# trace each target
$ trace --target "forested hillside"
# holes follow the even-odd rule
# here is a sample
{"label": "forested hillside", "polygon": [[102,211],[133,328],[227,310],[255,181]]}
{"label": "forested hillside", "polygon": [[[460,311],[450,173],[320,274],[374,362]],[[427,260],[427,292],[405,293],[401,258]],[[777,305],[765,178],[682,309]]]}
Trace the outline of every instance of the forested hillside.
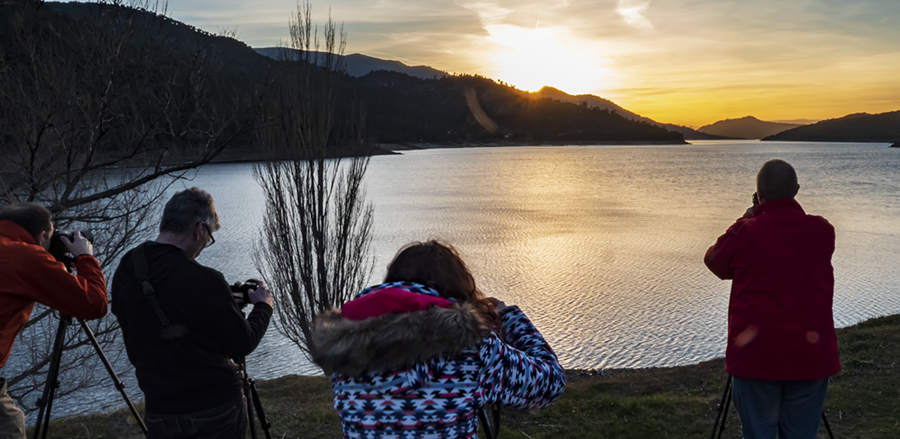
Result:
{"label": "forested hillside", "polygon": [[[18,144],[41,128],[31,122],[46,116],[34,102],[45,102],[44,107],[80,100],[92,108],[104,102],[111,106],[92,120],[80,119],[78,114],[54,113],[51,125],[65,124],[69,129],[94,138],[81,140],[96,145],[97,150],[131,157],[133,146],[145,151],[166,149],[166,160],[204,156],[236,148],[252,154],[260,148],[254,144],[254,126],[264,122],[273,82],[282,81],[277,65],[291,61],[276,61],[229,37],[213,35],[149,11],[133,11],[117,5],[25,2],[32,25],[46,29],[39,41],[17,41],[14,30],[22,25],[22,8],[14,4],[0,4],[0,41],[3,53],[6,111],[0,112],[0,138],[7,144]],[[388,71],[374,71],[362,77],[344,76],[338,102],[339,123],[346,123],[361,107],[366,115],[364,139],[370,143],[404,143],[469,144],[506,142],[539,143],[592,142],[650,142],[683,143],[682,135],[648,123],[629,120],[607,110],[542,98],[486,78],[465,75],[423,79]],[[211,149],[185,133],[224,129]],[[123,16],[112,29],[96,24],[116,14]],[[28,74],[27,65],[39,65],[47,69],[36,76]],[[101,135],[89,128],[105,120]],[[107,57],[117,47],[124,51]]]}
{"label": "forested hillside", "polygon": [[831,119],[785,131],[762,139],[762,140],[795,141],[857,142],[900,142],[900,110],[877,114],[858,113],[835,119]]}

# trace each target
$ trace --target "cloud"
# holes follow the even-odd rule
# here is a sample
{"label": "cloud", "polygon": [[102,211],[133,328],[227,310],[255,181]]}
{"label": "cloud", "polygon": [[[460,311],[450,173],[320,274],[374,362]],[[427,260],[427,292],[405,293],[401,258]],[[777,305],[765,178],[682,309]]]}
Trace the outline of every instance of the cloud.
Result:
{"label": "cloud", "polygon": [[[560,0],[332,0],[326,4],[313,0],[314,22],[323,23],[329,11],[338,23],[344,23],[348,36],[348,51],[416,64],[423,64],[451,72],[479,74],[509,82],[515,72],[532,72],[534,82],[546,77],[567,79],[569,83],[596,84],[594,89],[577,91],[598,94],[646,116],[670,122],[701,113],[734,111],[739,116],[754,113],[749,104],[784,109],[778,118],[824,117],[811,112],[819,108],[836,108],[822,99],[846,105],[857,95],[860,102],[871,102],[870,112],[900,105],[896,71],[900,69],[900,25],[900,1],[892,0]],[[170,16],[209,31],[237,29],[238,37],[253,47],[272,46],[287,37],[287,17],[296,10],[296,0],[169,0]],[[548,78],[548,86],[567,87]]]}
{"label": "cloud", "polygon": [[649,8],[650,4],[650,0],[618,0],[616,10],[627,24],[643,30],[654,30],[653,23],[643,15]]}

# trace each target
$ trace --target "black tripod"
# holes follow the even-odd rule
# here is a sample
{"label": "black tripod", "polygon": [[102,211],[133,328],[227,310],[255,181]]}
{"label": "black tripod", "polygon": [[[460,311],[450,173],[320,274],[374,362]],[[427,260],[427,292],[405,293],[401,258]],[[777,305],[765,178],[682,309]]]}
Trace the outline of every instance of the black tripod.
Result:
{"label": "black tripod", "polygon": [[244,386],[244,392],[246,400],[248,423],[252,439],[257,439],[258,437],[254,418],[257,417],[264,432],[267,439],[271,439],[270,429],[271,425],[267,419],[258,394],[254,379],[249,377],[246,368],[246,361],[244,357],[239,357],[237,361]]}
{"label": "black tripod", "polygon": [[[64,346],[66,329],[72,322],[72,317],[60,313],[60,321],[58,326],[52,351],[48,374],[42,395],[37,404],[40,408],[33,437],[42,439],[46,438],[49,428],[50,414],[55,393],[59,385],[58,377],[62,352]],[[90,328],[84,321],[80,321],[81,327],[89,339],[99,357],[106,368],[116,387],[122,395],[124,399],[143,432],[147,436],[147,427],[124,390],[124,383],[119,379]]]}
{"label": "black tripod", "polygon": [[[728,374],[726,380],[721,401],[717,406],[718,411],[710,439],[721,439],[723,433],[725,428],[728,410],[731,400],[732,375]],[[822,415],[822,419],[830,438],[835,439],[829,423],[823,410]],[[718,429],[718,437],[716,434]]]}
{"label": "black tripod", "polygon": [[482,429],[487,439],[496,439],[499,437],[500,423],[500,408],[499,404],[494,404],[488,407],[482,407],[477,410],[478,416],[481,423]]}

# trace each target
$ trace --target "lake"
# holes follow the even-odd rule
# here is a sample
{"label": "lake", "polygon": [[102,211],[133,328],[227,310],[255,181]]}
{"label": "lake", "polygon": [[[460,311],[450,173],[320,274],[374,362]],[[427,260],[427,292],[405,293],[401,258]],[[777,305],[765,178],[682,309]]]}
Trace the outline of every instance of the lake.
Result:
{"label": "lake", "polygon": [[[695,141],[692,145],[508,147],[413,150],[399,155],[373,157],[367,175],[367,194],[375,209],[373,245],[376,266],[370,284],[379,283],[394,252],[409,242],[438,238],[457,246],[483,292],[523,309],[557,352],[564,367],[593,369],[665,367],[695,363],[724,355],[729,282],[717,279],[702,263],[704,252],[749,207],[759,166],[771,158],[782,158],[796,167],[801,187],[797,199],[808,213],[824,216],[836,227],[834,316],[837,326],[850,325],[870,317],[900,313],[900,175],[900,149],[877,144],[735,141]],[[204,166],[191,181],[178,183],[178,189],[195,185],[212,193],[222,221],[216,244],[198,258],[201,263],[222,271],[231,282],[258,276],[252,257],[253,243],[258,240],[264,204],[250,164],[221,164]],[[247,364],[251,374],[266,379],[292,374],[319,374],[294,345],[271,328]],[[135,383],[127,389],[133,399],[141,399]],[[109,385],[109,399],[119,400],[118,393]]]}

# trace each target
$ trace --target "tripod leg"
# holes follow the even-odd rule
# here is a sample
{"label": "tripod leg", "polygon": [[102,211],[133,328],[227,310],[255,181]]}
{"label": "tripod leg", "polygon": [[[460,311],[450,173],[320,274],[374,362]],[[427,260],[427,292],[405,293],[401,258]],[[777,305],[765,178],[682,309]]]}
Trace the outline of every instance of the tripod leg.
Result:
{"label": "tripod leg", "polygon": [[145,436],[149,433],[145,423],[142,418],[138,413],[136,408],[125,392],[125,384],[120,380],[106,356],[89,326],[84,321],[80,321],[81,327],[89,339],[100,359],[114,383],[116,388],[118,389],[130,410],[134,418],[137,422]]}
{"label": "tripod leg", "polygon": [[66,328],[71,321],[71,317],[60,314],[60,319],[54,341],[47,377],[42,395],[37,403],[40,408],[34,431],[34,438],[45,438],[49,427],[50,414],[52,409],[52,401],[55,393],[55,389],[59,386],[58,377],[62,351],[64,345]]}
{"label": "tripod leg", "polygon": [[248,423],[248,427],[250,430],[252,439],[258,439],[258,434],[256,430],[255,421],[255,416],[252,398],[248,395],[249,385],[245,385],[245,396],[247,409]]}
{"label": "tripod leg", "polygon": [[252,398],[252,402],[254,406],[262,428],[267,439],[271,439],[271,435],[270,430],[271,424],[268,422],[260,400],[257,388],[256,388],[254,379],[248,379],[250,386],[250,391]]}
{"label": "tripod leg", "polygon": [[824,412],[823,410],[822,415],[822,419],[828,433],[830,439],[834,439],[834,435],[831,429],[830,425]]}
{"label": "tripod leg", "polygon": [[[719,423],[723,413],[723,408],[725,407],[726,401],[730,393],[731,385],[731,375],[729,374],[726,378],[723,391],[722,397],[718,406],[718,410],[716,418],[714,422],[714,426],[711,434],[710,439],[716,439],[716,433],[719,428]],[[724,429],[724,419],[722,423]]]}
{"label": "tripod leg", "polygon": [[[727,391],[727,396],[725,400],[725,405],[723,409],[722,416],[722,420],[719,429],[718,439],[721,439],[722,435],[723,435],[726,424],[726,420],[728,415],[728,412],[732,398],[732,390],[733,390],[731,385],[729,385]],[[729,380],[729,384],[732,382]]]}

